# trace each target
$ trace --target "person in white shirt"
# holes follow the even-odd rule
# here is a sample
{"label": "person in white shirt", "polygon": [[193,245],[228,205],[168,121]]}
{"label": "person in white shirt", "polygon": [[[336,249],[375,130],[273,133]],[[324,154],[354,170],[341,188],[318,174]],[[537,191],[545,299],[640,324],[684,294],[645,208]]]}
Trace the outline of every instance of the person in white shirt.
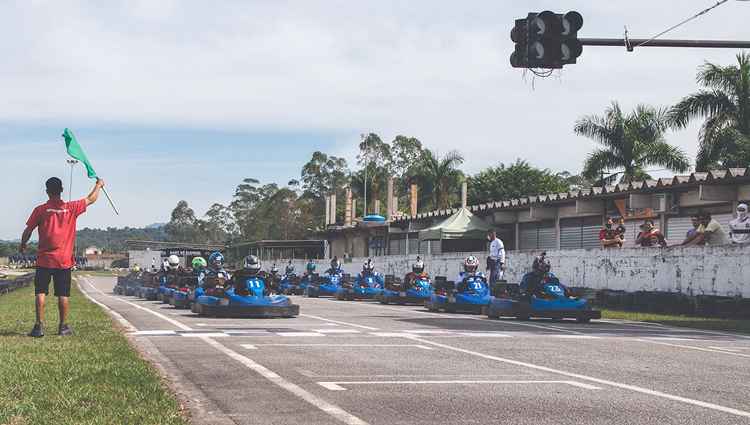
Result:
{"label": "person in white shirt", "polygon": [[740,244],[746,244],[750,243],[750,220],[748,220],[747,212],[748,208],[746,204],[743,203],[738,205],[737,210],[737,218],[733,219],[729,221],[729,233],[733,243]]}
{"label": "person in white shirt", "polygon": [[490,283],[494,282],[500,279],[501,272],[504,272],[505,252],[503,243],[496,235],[496,231],[493,229],[488,230],[488,239],[490,242],[490,253],[487,259],[487,265],[486,270],[490,272]]}

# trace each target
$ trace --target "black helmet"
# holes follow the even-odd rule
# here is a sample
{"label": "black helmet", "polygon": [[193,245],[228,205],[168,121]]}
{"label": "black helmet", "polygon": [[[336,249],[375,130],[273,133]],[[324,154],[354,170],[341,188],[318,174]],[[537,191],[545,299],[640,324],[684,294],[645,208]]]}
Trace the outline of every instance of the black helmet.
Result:
{"label": "black helmet", "polygon": [[309,273],[313,273],[315,269],[316,266],[315,265],[311,260],[306,266],[306,268]]}
{"label": "black helmet", "polygon": [[256,271],[260,270],[261,265],[259,260],[257,256],[253,255],[248,255],[250,256],[246,256],[243,260],[243,268],[248,269],[254,271]]}
{"label": "black helmet", "polygon": [[550,272],[551,268],[551,265],[549,261],[546,257],[546,252],[543,252],[541,255],[534,259],[532,266],[533,271],[540,275],[544,275]]}
{"label": "black helmet", "polygon": [[371,259],[369,259],[364,263],[363,268],[363,270],[367,272],[372,273],[374,269],[374,264]]}
{"label": "black helmet", "polygon": [[341,261],[336,257],[335,256],[333,260],[331,260],[331,268],[335,271],[336,271],[340,270],[341,266]]}
{"label": "black helmet", "polygon": [[425,266],[423,261],[418,256],[416,260],[412,265],[412,269],[413,273],[417,274],[421,274],[424,270]]}

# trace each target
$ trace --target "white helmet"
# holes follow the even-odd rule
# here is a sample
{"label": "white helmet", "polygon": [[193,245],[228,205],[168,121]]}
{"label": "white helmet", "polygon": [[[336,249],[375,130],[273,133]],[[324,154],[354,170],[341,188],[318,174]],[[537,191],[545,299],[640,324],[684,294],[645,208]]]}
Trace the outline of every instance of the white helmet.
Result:
{"label": "white helmet", "polygon": [[167,260],[169,268],[172,270],[176,270],[178,268],[179,264],[179,257],[175,255],[170,255]]}

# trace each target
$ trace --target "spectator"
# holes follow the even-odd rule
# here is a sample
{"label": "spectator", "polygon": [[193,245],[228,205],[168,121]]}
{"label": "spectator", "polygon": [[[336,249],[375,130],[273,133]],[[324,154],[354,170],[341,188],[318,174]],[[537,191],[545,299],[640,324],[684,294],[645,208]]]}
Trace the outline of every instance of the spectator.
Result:
{"label": "spectator", "polygon": [[623,241],[617,233],[616,229],[613,228],[613,222],[611,217],[607,217],[604,224],[604,229],[601,230],[599,234],[600,241],[604,248],[617,248],[621,247]]}
{"label": "spectator", "polygon": [[718,245],[729,244],[730,241],[720,224],[715,220],[711,218],[711,214],[707,211],[703,211],[698,213],[701,224],[694,234],[687,238],[681,245],[697,245],[704,240],[707,240],[708,245]]}
{"label": "spectator", "polygon": [[[700,225],[700,218],[699,218],[697,213],[691,216],[691,223],[693,227],[693,228],[687,231],[684,239],[682,245],[686,244],[687,241],[688,243],[688,238],[696,232]],[[708,242],[704,239],[699,245],[704,245]]]}
{"label": "spectator", "polygon": [[621,217],[618,222],[618,226],[615,230],[615,234],[620,237],[621,240],[620,247],[623,245],[621,244],[626,242],[624,235],[626,231],[625,222],[624,218]]}
{"label": "spectator", "polygon": [[746,244],[750,243],[750,221],[747,216],[747,212],[748,206],[743,203],[738,205],[737,210],[737,218],[729,221],[729,233],[733,243],[740,244]]}
{"label": "spectator", "polygon": [[504,271],[505,250],[503,242],[496,235],[496,231],[493,229],[487,231],[488,235],[487,237],[490,242],[490,253],[487,259],[487,265],[486,270],[490,272],[490,283],[494,282],[501,279],[502,272]]}
{"label": "spectator", "polygon": [[651,246],[658,247],[663,247],[667,246],[667,240],[661,233],[657,231],[653,231],[650,235],[651,242]]}
{"label": "spectator", "polygon": [[637,235],[635,242],[636,245],[640,245],[642,247],[648,247],[652,246],[651,244],[651,240],[650,236],[652,232],[658,232],[658,230],[654,228],[654,222],[650,219],[646,219],[642,227],[642,231]]}

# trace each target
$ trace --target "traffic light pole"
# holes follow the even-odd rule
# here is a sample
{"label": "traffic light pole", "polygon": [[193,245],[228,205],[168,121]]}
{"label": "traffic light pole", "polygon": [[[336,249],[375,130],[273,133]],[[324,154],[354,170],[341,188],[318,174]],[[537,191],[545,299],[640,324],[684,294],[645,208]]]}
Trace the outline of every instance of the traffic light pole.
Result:
{"label": "traffic light pole", "polygon": [[615,46],[626,47],[630,52],[636,47],[676,47],[699,48],[750,48],[750,41],[730,41],[708,40],[680,40],[638,39],[617,39],[595,38],[578,38],[583,46]]}

